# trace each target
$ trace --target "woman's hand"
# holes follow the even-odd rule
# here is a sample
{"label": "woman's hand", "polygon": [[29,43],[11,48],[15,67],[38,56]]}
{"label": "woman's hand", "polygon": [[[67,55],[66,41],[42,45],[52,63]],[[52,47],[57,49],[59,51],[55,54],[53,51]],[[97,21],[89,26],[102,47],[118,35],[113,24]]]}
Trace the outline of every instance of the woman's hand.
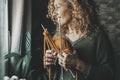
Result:
{"label": "woman's hand", "polygon": [[43,59],[44,63],[45,68],[46,67],[54,64],[55,62],[56,56],[57,58],[56,52],[55,52],[52,50],[46,50],[46,54],[44,56],[44,61]]}
{"label": "woman's hand", "polygon": [[59,66],[60,65],[63,67],[68,67],[66,68],[74,67],[76,67],[74,66],[78,63],[76,63],[77,57],[75,57],[75,54],[67,54],[64,52],[62,53],[57,55],[58,59]]}
{"label": "woman's hand", "polygon": [[62,53],[57,55],[58,59],[59,66],[60,65],[63,67],[70,68],[74,67],[72,68],[75,68],[84,74],[86,74],[88,71],[90,67],[90,65],[79,59],[76,54],[67,54],[64,52]]}
{"label": "woman's hand", "polygon": [[63,53],[57,55],[58,59],[59,66],[60,65],[64,67],[66,67],[66,62],[68,54],[67,55],[64,51]]}

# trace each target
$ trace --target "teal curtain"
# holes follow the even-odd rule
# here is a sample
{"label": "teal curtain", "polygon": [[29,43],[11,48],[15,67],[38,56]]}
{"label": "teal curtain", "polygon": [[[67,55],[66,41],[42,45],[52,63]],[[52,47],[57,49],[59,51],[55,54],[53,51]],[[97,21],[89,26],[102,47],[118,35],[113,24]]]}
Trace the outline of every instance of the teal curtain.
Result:
{"label": "teal curtain", "polygon": [[[31,55],[31,0],[0,0],[0,66],[1,64],[0,69],[0,80],[3,80],[3,76],[8,75],[5,73],[9,73],[8,70],[9,72],[11,68],[14,68],[15,64],[17,60],[18,59],[15,59],[11,58],[10,63],[11,64],[7,64],[5,63],[9,61],[5,59],[4,60],[4,56],[9,53],[16,53],[22,55],[23,53],[25,54],[30,53]],[[11,1],[11,6],[8,5],[8,1]],[[8,11],[9,7],[11,7],[10,11],[9,9]],[[10,19],[8,19],[9,17]],[[8,21],[10,20],[10,22]],[[8,69],[9,67],[9,71]]]}
{"label": "teal curtain", "polygon": [[6,59],[5,61],[4,57],[8,52],[8,34],[9,36],[8,27],[8,0],[0,0],[0,80],[3,80],[3,76],[4,76],[6,71],[5,69]]}

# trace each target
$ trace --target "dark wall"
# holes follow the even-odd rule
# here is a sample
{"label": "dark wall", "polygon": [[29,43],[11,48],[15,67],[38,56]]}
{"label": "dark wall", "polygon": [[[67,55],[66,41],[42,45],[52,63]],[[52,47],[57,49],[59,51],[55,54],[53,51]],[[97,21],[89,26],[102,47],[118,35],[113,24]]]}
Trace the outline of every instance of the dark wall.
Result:
{"label": "dark wall", "polygon": [[[99,7],[100,11],[99,10],[100,14],[99,12],[100,18],[100,23],[104,26],[102,26],[105,30],[109,37],[114,50],[114,56],[112,57],[115,57],[116,71],[116,79],[114,80],[120,80],[120,75],[119,77],[120,71],[120,16],[119,18],[120,14],[120,0],[95,0],[95,1]],[[40,24],[42,24],[46,27],[47,27],[50,32],[53,33],[55,32],[52,29],[51,31],[51,26],[53,29],[53,25],[54,26],[50,20],[46,18],[47,10],[47,4],[48,0],[32,0],[32,56],[33,54],[32,62],[33,60],[32,65],[32,67],[35,69],[39,69],[40,71],[40,72],[44,72],[42,65],[43,57],[42,59],[43,55],[43,35],[42,33],[43,31]],[[41,71],[42,69],[43,71]]]}
{"label": "dark wall", "polygon": [[120,71],[120,16],[119,18],[120,14],[120,0],[95,0],[99,7],[100,11],[99,16],[100,14],[100,21],[106,31],[106,32],[108,35],[110,39],[111,43],[113,46],[115,58],[116,70],[116,79],[114,80],[120,80],[120,75],[119,77]]}
{"label": "dark wall", "polygon": [[34,75],[38,75],[39,73],[39,75],[43,73],[44,73],[43,66],[43,37],[42,33],[43,31],[40,25],[42,22],[42,24],[48,21],[45,19],[45,15],[47,10],[45,9],[47,9],[46,4],[47,6],[47,2],[45,0],[44,2],[41,0],[32,0],[32,47],[31,45],[32,49],[32,65],[31,65],[33,69],[38,70],[35,72],[38,72]]}

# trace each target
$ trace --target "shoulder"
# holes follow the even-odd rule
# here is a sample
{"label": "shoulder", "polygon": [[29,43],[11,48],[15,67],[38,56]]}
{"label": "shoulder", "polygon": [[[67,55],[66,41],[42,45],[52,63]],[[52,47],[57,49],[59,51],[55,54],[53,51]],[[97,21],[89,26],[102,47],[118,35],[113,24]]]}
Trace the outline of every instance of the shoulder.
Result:
{"label": "shoulder", "polygon": [[87,36],[91,38],[92,39],[97,39],[104,38],[108,38],[108,37],[104,30],[100,29],[98,30],[93,32],[89,32]]}
{"label": "shoulder", "polygon": [[108,46],[112,48],[112,45],[109,37],[107,33],[103,30],[99,30],[95,32],[92,32],[90,35],[94,41],[95,44],[100,46],[100,45],[104,46],[103,45],[107,47],[108,47]]}

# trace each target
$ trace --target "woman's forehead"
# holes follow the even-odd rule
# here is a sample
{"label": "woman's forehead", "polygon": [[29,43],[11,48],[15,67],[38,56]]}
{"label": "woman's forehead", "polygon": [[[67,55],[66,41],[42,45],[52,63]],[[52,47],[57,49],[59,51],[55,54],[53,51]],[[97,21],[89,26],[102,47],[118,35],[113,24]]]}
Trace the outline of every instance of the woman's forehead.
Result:
{"label": "woman's forehead", "polygon": [[59,5],[61,5],[65,3],[65,1],[63,0],[54,0],[54,6]]}
{"label": "woman's forehead", "polygon": [[54,4],[58,3],[61,4],[59,3],[64,3],[66,1],[64,0],[54,0]]}

